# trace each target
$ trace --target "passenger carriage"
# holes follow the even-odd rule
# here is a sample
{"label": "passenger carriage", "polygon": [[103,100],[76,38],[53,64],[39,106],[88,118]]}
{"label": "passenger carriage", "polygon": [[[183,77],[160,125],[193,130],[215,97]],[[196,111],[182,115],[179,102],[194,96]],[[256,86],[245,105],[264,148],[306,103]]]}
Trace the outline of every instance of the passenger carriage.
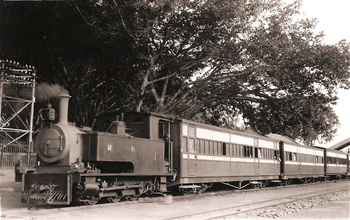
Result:
{"label": "passenger carriage", "polygon": [[330,177],[334,177],[341,178],[342,176],[346,176],[349,171],[349,165],[348,154],[340,151],[328,149],[325,152],[325,159],[326,157],[325,166],[325,176]]}
{"label": "passenger carriage", "polygon": [[324,149],[323,149],[301,145],[295,142],[289,141],[284,141],[281,145],[281,156],[282,160],[281,171],[281,177],[283,180],[292,179],[299,179],[303,181],[308,181],[311,179],[319,178],[323,178],[325,173],[324,162]]}
{"label": "passenger carriage", "polygon": [[258,135],[251,134],[246,132],[236,132],[232,130],[194,122],[186,120],[182,120],[179,124],[181,132],[180,135],[181,141],[180,146],[180,175],[179,184],[220,182],[233,186],[230,182],[239,182],[238,188],[241,187],[240,183],[244,181],[249,181],[252,183],[258,183],[255,181],[268,180],[279,180],[280,168],[278,141]]}

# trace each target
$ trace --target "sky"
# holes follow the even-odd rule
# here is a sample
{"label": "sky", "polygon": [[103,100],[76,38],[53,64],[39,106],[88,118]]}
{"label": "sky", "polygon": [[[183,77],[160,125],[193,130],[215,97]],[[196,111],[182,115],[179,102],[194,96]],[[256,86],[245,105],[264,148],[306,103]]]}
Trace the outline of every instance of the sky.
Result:
{"label": "sky", "polygon": [[[350,20],[350,15],[349,11],[350,7],[350,0],[302,0],[302,6],[301,11],[303,16],[310,18],[316,18],[318,22],[317,28],[314,30],[317,32],[321,32],[322,30],[325,35],[324,40],[325,44],[335,44],[344,39],[348,42],[350,42],[350,29],[348,24]],[[347,138],[350,138],[350,90],[339,90],[338,97],[339,95],[339,99],[336,106],[333,107],[335,111],[341,124],[333,140],[333,141],[323,144],[318,144],[318,146],[327,147],[327,148],[333,146],[333,145],[342,141]],[[284,0],[287,2],[292,2],[289,0]]]}

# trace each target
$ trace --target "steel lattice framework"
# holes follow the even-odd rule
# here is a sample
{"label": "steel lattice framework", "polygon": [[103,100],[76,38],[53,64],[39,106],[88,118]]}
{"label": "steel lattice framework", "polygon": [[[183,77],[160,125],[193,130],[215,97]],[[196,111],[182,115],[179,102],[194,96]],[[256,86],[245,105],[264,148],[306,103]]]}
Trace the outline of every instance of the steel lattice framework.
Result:
{"label": "steel lattice framework", "polygon": [[[11,144],[16,143],[20,140],[24,140],[28,142],[29,146],[26,150],[30,156],[33,151],[33,123],[34,111],[35,95],[36,75],[36,71],[34,67],[30,65],[23,65],[17,62],[6,60],[0,60],[0,149],[2,150]],[[28,157],[28,164],[29,162],[29,155]]]}

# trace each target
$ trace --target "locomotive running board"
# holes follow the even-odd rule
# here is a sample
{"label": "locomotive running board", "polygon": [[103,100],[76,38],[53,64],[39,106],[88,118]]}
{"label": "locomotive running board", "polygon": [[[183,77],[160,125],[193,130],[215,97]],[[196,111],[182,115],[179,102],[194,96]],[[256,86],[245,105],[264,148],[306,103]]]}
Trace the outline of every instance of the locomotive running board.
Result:
{"label": "locomotive running board", "polygon": [[154,176],[167,177],[172,177],[175,175],[173,174],[161,174],[157,175],[153,174],[144,174],[126,173],[81,173],[80,176],[83,177],[96,177],[94,176],[105,177],[122,176],[126,176],[131,177],[135,176],[139,177],[142,176],[147,177],[151,176],[156,177]]}
{"label": "locomotive running board", "polygon": [[180,189],[184,189],[195,188],[199,188],[202,186],[198,185],[183,185],[179,186]]}

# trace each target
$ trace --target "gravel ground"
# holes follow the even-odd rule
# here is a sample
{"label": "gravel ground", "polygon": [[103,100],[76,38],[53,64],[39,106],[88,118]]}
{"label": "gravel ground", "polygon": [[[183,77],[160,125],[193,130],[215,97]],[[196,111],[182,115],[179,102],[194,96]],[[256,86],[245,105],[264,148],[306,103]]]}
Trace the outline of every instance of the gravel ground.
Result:
{"label": "gravel ground", "polygon": [[[348,202],[349,205],[350,194],[350,190],[348,190],[344,193],[345,192],[338,192],[334,194],[329,194],[308,199],[298,201],[281,205],[276,206],[269,208],[252,212],[249,212],[247,215],[251,218],[255,217],[272,218],[276,218],[289,215],[295,213],[297,213],[312,209],[316,207],[325,205],[325,204],[339,200],[343,200]],[[334,220],[337,216],[331,216]],[[345,217],[348,217],[345,219],[349,219],[349,215]],[[345,211],[349,211],[347,213],[350,211],[345,209]]]}
{"label": "gravel ground", "polygon": [[336,219],[341,220],[350,219],[350,201],[349,197],[344,199],[337,200],[335,201],[329,202],[321,206],[314,207],[314,208],[297,213],[293,213],[289,215],[278,218],[281,219],[330,219],[334,220]]}

